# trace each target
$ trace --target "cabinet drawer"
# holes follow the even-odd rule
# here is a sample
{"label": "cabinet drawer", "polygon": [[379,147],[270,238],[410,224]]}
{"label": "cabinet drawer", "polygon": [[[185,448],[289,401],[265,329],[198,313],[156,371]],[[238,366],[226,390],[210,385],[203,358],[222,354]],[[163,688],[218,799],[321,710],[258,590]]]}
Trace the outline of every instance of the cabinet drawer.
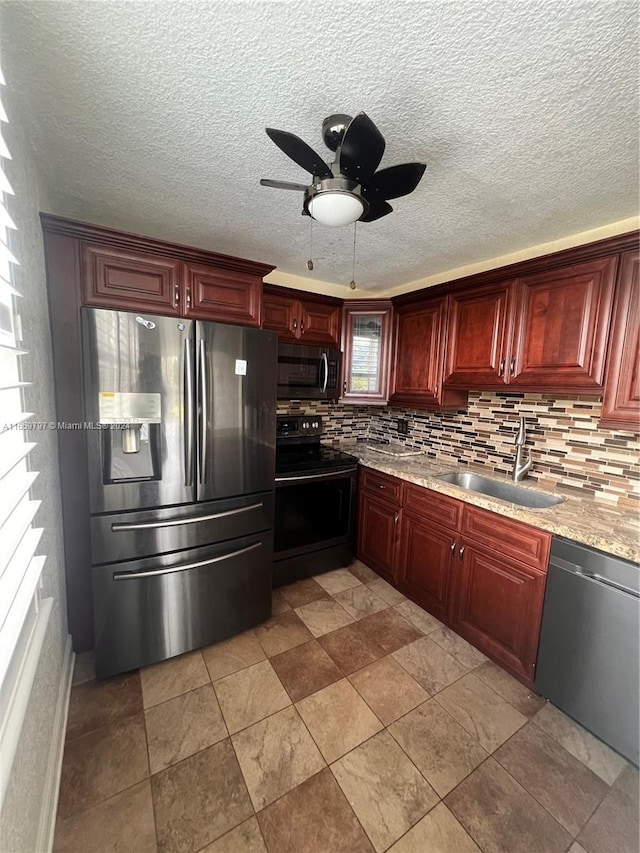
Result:
{"label": "cabinet drawer", "polygon": [[464,536],[495,550],[506,556],[514,558],[536,569],[543,571],[547,570],[551,537],[549,533],[475,507],[465,506],[463,515],[462,532]]}
{"label": "cabinet drawer", "polygon": [[360,489],[372,492],[378,497],[393,503],[399,505],[401,499],[402,481],[389,475],[366,468],[361,468]]}
{"label": "cabinet drawer", "polygon": [[413,484],[406,484],[404,506],[407,511],[448,527],[457,530],[459,526],[463,508],[463,504],[455,499]]}

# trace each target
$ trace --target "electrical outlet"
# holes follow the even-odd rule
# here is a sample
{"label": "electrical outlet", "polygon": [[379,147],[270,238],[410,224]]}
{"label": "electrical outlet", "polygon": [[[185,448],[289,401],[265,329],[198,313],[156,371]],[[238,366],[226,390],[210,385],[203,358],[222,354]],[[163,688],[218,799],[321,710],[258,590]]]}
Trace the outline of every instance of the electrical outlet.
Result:
{"label": "electrical outlet", "polygon": [[409,425],[407,420],[402,418],[397,418],[397,430],[399,434],[406,435],[408,434],[408,429]]}

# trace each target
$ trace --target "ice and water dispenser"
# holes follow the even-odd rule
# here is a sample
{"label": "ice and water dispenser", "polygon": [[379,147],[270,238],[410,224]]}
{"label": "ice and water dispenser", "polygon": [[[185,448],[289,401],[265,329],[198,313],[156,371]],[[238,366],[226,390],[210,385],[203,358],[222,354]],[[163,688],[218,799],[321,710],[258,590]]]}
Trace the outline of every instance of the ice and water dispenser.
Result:
{"label": "ice and water dispenser", "polygon": [[99,420],[103,427],[102,439],[103,443],[103,484],[143,480],[161,480],[161,395],[156,393],[99,392]]}

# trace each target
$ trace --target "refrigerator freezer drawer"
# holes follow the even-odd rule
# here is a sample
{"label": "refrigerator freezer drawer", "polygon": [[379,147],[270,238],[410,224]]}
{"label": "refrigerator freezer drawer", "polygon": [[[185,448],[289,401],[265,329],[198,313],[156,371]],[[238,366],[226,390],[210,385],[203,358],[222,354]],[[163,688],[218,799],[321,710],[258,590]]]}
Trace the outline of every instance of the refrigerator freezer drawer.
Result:
{"label": "refrigerator freezer drawer", "polygon": [[156,557],[93,568],[93,579],[96,640],[95,659],[97,677],[102,678],[160,661],[221,640],[254,626],[268,618],[271,612],[272,560],[271,531],[217,544]]}
{"label": "refrigerator freezer drawer", "polygon": [[95,516],[91,520],[92,546],[92,561],[94,565],[117,562],[138,558],[141,554],[154,555],[187,549],[244,536],[252,532],[268,531],[273,525],[273,491],[212,502],[196,503],[160,509]]}

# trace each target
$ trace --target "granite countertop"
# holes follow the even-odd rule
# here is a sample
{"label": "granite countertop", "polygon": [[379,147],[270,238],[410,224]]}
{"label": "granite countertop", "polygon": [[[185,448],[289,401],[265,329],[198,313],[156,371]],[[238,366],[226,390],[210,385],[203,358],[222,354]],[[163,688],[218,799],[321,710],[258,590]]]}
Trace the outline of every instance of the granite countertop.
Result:
{"label": "granite countertop", "polygon": [[[531,509],[466,490],[435,478],[440,474],[461,471],[471,471],[498,481],[511,482],[509,478],[491,471],[487,472],[482,466],[460,465],[444,460],[432,459],[424,455],[405,457],[385,454],[367,448],[365,443],[340,443],[341,448],[357,457],[362,465],[433,490],[465,502],[635,562],[640,562],[640,516],[632,511],[609,507],[589,499],[571,496],[561,503],[545,509]],[[550,493],[525,479],[519,486],[539,492]]]}

